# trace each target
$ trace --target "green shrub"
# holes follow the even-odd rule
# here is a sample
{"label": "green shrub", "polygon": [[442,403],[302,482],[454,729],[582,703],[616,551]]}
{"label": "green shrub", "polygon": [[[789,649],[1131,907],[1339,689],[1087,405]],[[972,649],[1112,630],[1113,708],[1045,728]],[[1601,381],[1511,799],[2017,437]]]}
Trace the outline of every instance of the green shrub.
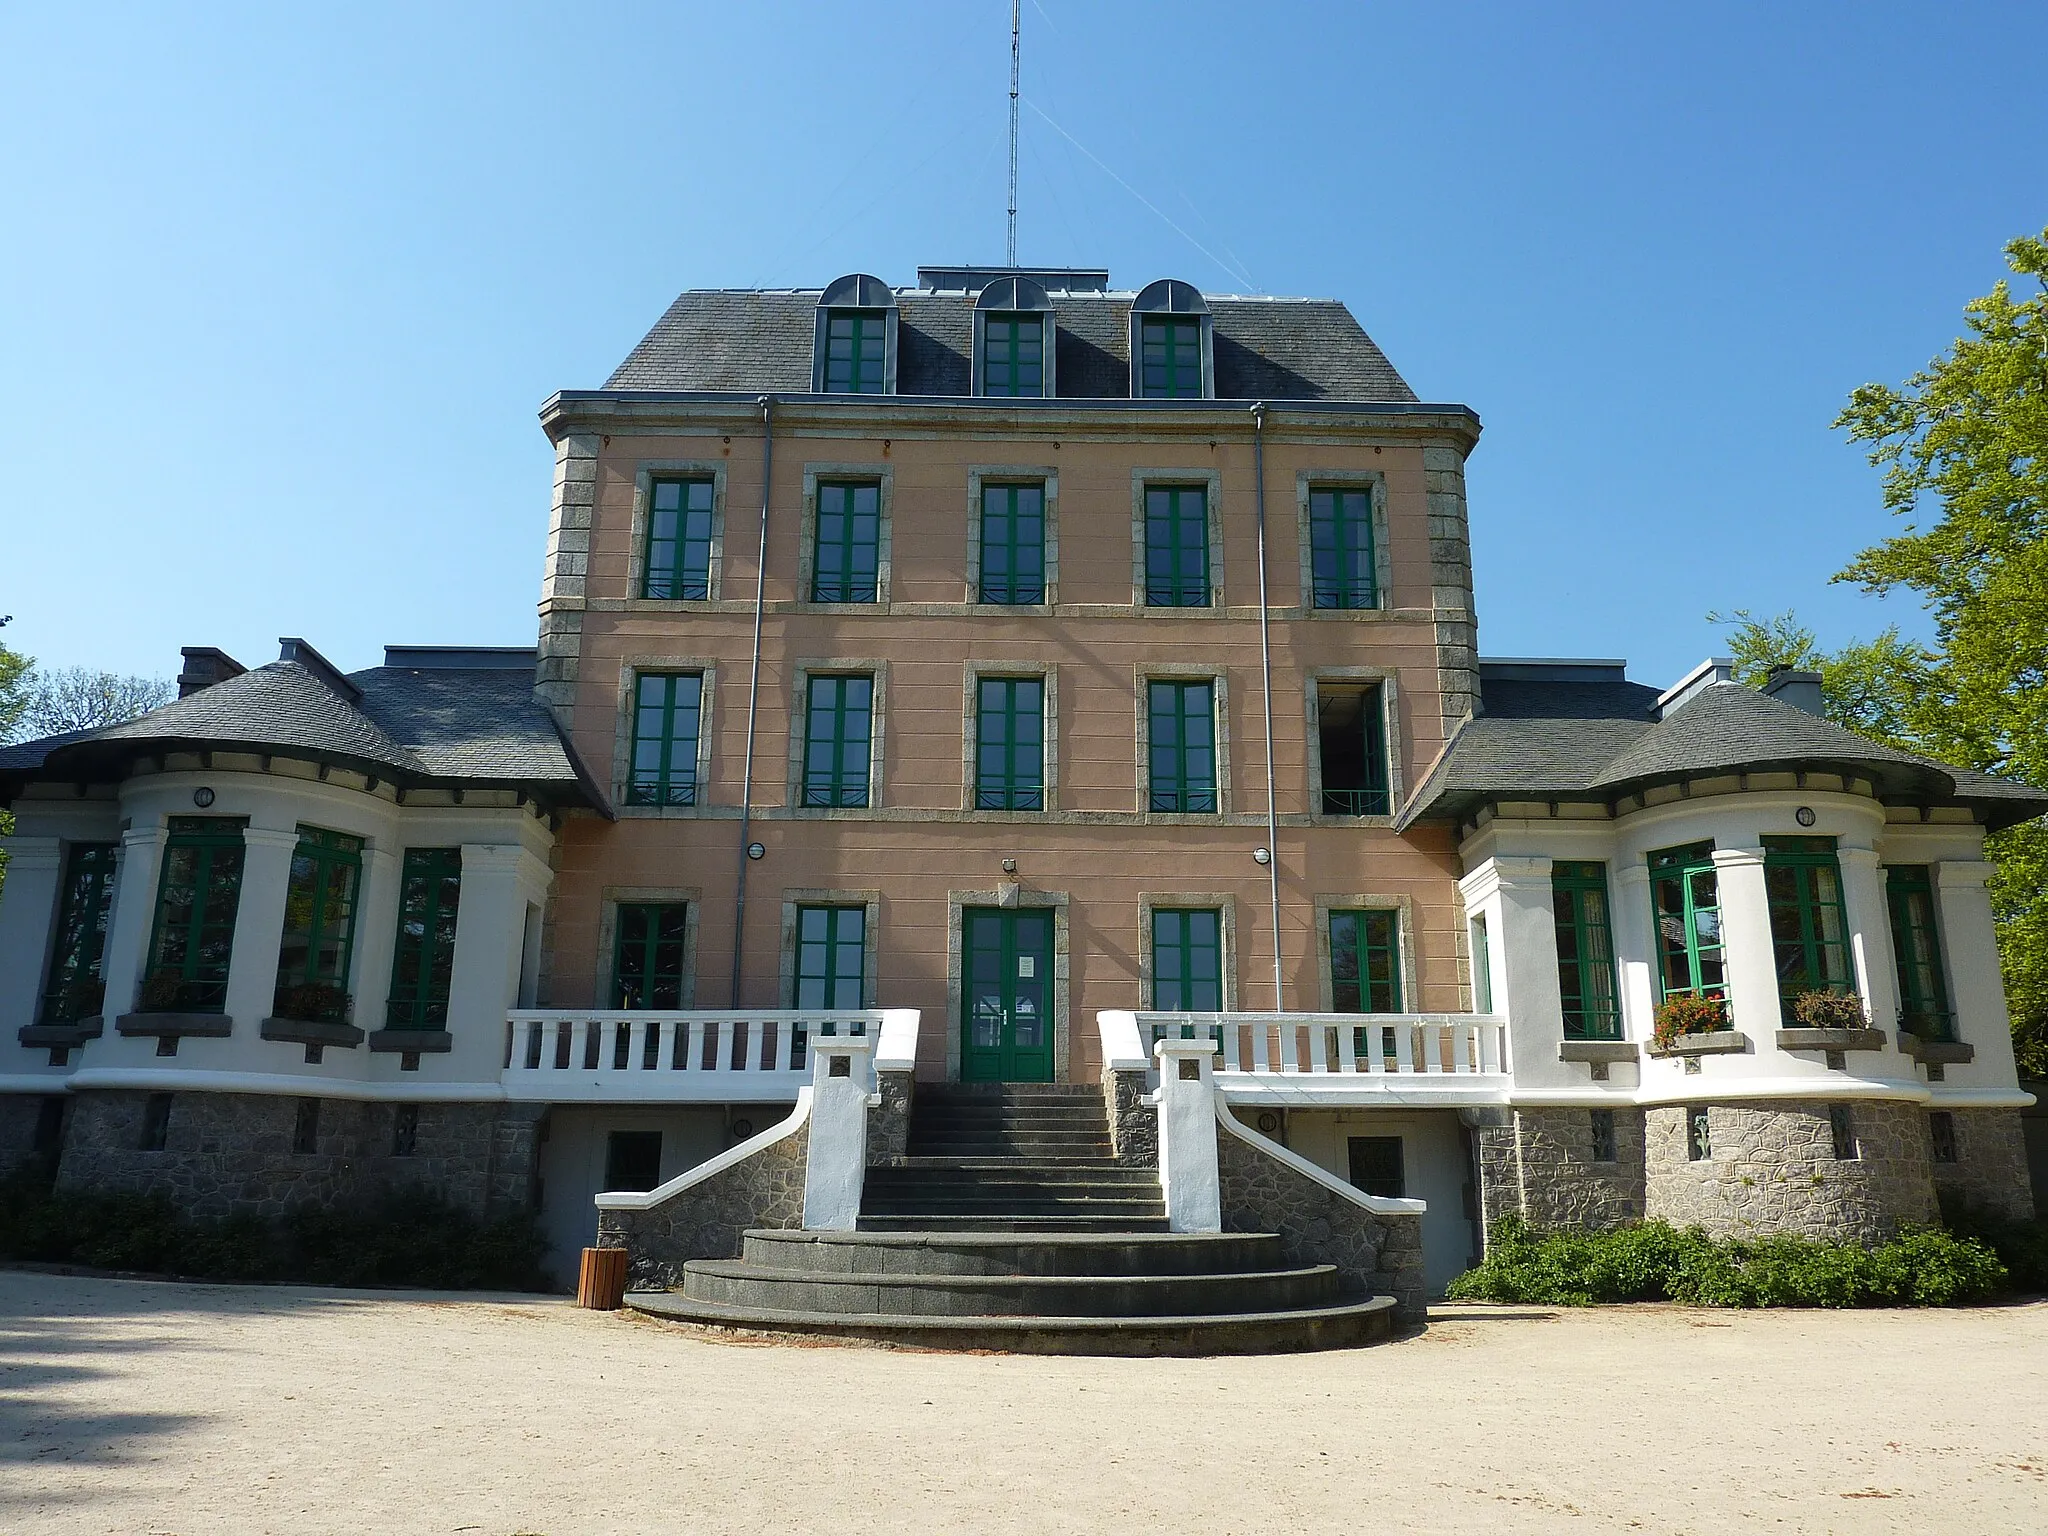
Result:
{"label": "green shrub", "polygon": [[1936,1229],[1909,1231],[1876,1248],[1787,1236],[1747,1240],[1715,1240],[1697,1227],[1679,1230],[1659,1220],[1600,1232],[1571,1229],[1539,1232],[1512,1215],[1495,1223],[1485,1262],[1453,1280],[1447,1292],[1452,1298],[1565,1305],[1668,1300],[1692,1305],[1845,1307],[1957,1305],[1981,1300],[2005,1286],[2009,1273],[1992,1247],[1974,1238]]}
{"label": "green shrub", "polygon": [[1959,1235],[1972,1237],[1992,1249],[2006,1268],[2014,1290],[2031,1293],[2048,1292],[2048,1220],[2015,1221],[1972,1204],[1943,1201],[1943,1219],[1946,1226]]}
{"label": "green shrub", "polygon": [[0,1181],[0,1259],[63,1263],[226,1281],[285,1281],[352,1286],[415,1286],[442,1289],[548,1290],[539,1266],[547,1245],[532,1216],[522,1212],[480,1220],[433,1194],[415,1190],[395,1191],[361,1206],[327,1210],[304,1206],[274,1221],[247,1216],[213,1220],[183,1216],[163,1194],[52,1190],[44,1178],[21,1173]]}

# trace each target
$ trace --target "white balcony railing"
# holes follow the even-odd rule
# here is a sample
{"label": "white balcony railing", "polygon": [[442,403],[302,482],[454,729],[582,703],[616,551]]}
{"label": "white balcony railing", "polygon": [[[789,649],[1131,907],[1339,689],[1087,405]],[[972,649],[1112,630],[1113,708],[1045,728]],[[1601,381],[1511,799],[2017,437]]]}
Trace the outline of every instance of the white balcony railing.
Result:
{"label": "white balcony railing", "polygon": [[1163,1038],[1210,1039],[1220,1047],[1215,1071],[1220,1090],[1231,1100],[1344,1101],[1391,1098],[1484,1103],[1504,1091],[1510,1072],[1506,1018],[1493,1014],[1150,1013],[1100,1013],[1105,1063],[1150,1061],[1153,1044]]}
{"label": "white balcony railing", "polygon": [[513,1011],[510,1015],[503,1078],[508,1097],[519,1101],[662,1102],[790,1102],[811,1079],[810,1046],[815,1038],[847,1035],[876,1037],[876,1066],[907,1071],[915,1054],[917,1010],[652,1011],[594,1010]]}

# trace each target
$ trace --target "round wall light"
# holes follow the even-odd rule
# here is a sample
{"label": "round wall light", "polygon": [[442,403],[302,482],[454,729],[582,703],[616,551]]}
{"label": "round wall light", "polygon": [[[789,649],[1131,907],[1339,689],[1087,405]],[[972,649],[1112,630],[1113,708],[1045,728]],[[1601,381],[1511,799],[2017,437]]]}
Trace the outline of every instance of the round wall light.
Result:
{"label": "round wall light", "polygon": [[730,1133],[735,1141],[748,1139],[753,1133],[752,1123],[749,1119],[739,1118],[731,1122]]}
{"label": "round wall light", "polygon": [[1007,874],[1015,874],[1017,870],[1017,861],[1013,858],[1006,858],[1001,861],[1001,870]]}
{"label": "round wall light", "polygon": [[212,806],[216,798],[215,791],[209,787],[197,787],[193,792],[192,798],[194,805],[202,809]]}
{"label": "round wall light", "polygon": [[1815,825],[1817,817],[1815,811],[1810,807],[1802,806],[1795,809],[1795,820],[1799,826],[1809,828]]}
{"label": "round wall light", "polygon": [[1271,856],[1270,850],[1262,846],[1255,849],[1252,856],[1256,864],[1263,866],[1270,864]]}
{"label": "round wall light", "polygon": [[747,857],[751,860],[761,860],[765,855],[765,845],[757,841],[749,844],[746,850]]}
{"label": "round wall light", "polygon": [[1259,1113],[1257,1120],[1257,1128],[1262,1134],[1271,1135],[1278,1131],[1280,1122],[1277,1114],[1269,1111]]}

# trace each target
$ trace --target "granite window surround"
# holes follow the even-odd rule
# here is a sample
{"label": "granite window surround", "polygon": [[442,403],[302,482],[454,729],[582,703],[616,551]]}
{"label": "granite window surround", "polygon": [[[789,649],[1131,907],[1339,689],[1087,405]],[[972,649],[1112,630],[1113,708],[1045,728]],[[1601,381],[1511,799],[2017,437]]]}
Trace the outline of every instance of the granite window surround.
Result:
{"label": "granite window surround", "polygon": [[[1303,691],[1308,773],[1308,816],[1312,825],[1376,828],[1393,826],[1394,813],[1404,804],[1407,795],[1401,722],[1401,699],[1398,669],[1381,666],[1318,666],[1306,674]],[[1382,731],[1385,750],[1389,811],[1387,815],[1341,816],[1325,814],[1321,744],[1320,684],[1373,683],[1381,684]]]}
{"label": "granite window surround", "polygon": [[[724,460],[676,460],[640,460],[634,472],[627,592],[629,600],[665,609],[719,602],[723,596],[723,565],[726,531],[728,463]],[[708,577],[709,593],[706,599],[651,598],[643,596],[647,571],[648,538],[652,511],[652,485],[655,480],[677,477],[710,478],[713,487]]]}
{"label": "granite window surround", "polygon": [[[708,657],[669,656],[632,654],[619,659],[614,750],[609,790],[611,802],[620,820],[693,818],[705,813],[709,787],[715,719],[716,663]],[[635,805],[627,803],[627,786],[632,760],[637,678],[647,674],[701,674],[696,766],[696,802],[688,805]]]}
{"label": "granite window surround", "polygon": [[1138,904],[1137,950],[1139,961],[1139,1010],[1151,1010],[1155,983],[1153,944],[1155,910],[1212,909],[1220,913],[1222,1012],[1240,1011],[1238,975],[1238,921],[1235,897],[1223,892],[1140,892]]}
{"label": "granite window surround", "polygon": [[[974,661],[963,662],[963,702],[961,744],[962,782],[960,808],[978,821],[1001,820],[1041,823],[1058,811],[1058,664],[1042,662]],[[977,807],[979,723],[979,685],[982,680],[1035,678],[1042,683],[1042,810],[981,809]]]}
{"label": "granite window surround", "polygon": [[[1135,758],[1136,780],[1133,810],[1142,823],[1168,825],[1215,825],[1229,822],[1234,813],[1229,722],[1228,672],[1220,669],[1186,668],[1159,668],[1139,664],[1134,670]],[[1217,809],[1213,812],[1157,812],[1150,810],[1151,782],[1150,683],[1207,683],[1211,688],[1215,722],[1215,742]]]}
{"label": "granite window surround", "polygon": [[[1136,615],[1184,619],[1242,617],[1230,614],[1224,605],[1225,585],[1222,510],[1222,476],[1219,470],[1196,468],[1138,468],[1131,471],[1132,559],[1132,610]],[[1153,488],[1202,488],[1206,513],[1209,602],[1204,606],[1148,605],[1147,490]]]}
{"label": "granite window surround", "polygon": [[[1392,577],[1385,474],[1377,470],[1301,470],[1296,474],[1299,601],[1300,618],[1354,620],[1392,614]],[[1372,498],[1372,528],[1375,602],[1370,608],[1318,609],[1314,603],[1311,493],[1318,490],[1370,491]]]}
{"label": "granite window surround", "polygon": [[[801,819],[865,818],[883,805],[889,662],[878,659],[801,659],[790,662],[791,684],[787,731],[788,741],[786,797],[780,814]],[[812,677],[865,676],[872,678],[867,804],[863,806],[805,806],[804,801],[806,735]]]}
{"label": "granite window surround", "polygon": [[859,907],[864,909],[863,942],[862,1008],[879,1008],[878,968],[881,892],[875,889],[829,889],[795,888],[782,891],[778,970],[778,1008],[793,1008],[796,994],[799,909],[814,907]]}
{"label": "granite window surround", "polygon": [[1054,1033],[1054,1081],[1065,1082],[1069,1068],[1071,1043],[1068,1001],[1070,968],[1069,892],[1028,889],[1015,880],[993,890],[956,890],[948,892],[948,986],[945,1024],[947,1080],[959,1081],[962,1068],[962,1017],[964,978],[963,933],[966,908],[1003,908],[1053,911],[1053,973],[1051,990]]}
{"label": "granite window surround", "polygon": [[1382,910],[1395,912],[1400,1001],[1405,1012],[1422,1011],[1417,976],[1417,918],[1413,896],[1363,892],[1347,894],[1316,894],[1313,899],[1316,958],[1317,1012],[1335,1012],[1330,927],[1331,915],[1336,912]]}
{"label": "granite window surround", "polygon": [[[977,464],[967,468],[967,542],[964,602],[967,611],[978,613],[1013,611],[1042,614],[1050,612],[1058,602],[1058,517],[1059,495],[1058,470],[1053,466]],[[1045,601],[1035,605],[982,603],[980,593],[984,489],[992,485],[1039,483],[1043,492]]]}
{"label": "granite window surround", "polygon": [[600,1005],[614,994],[619,908],[623,905],[658,904],[686,904],[681,1008],[694,1008],[698,965],[698,935],[703,893],[700,887],[606,886],[601,889],[595,968],[596,986],[594,997]]}
{"label": "granite window surround", "polygon": [[[891,600],[893,465],[886,462],[861,463],[805,463],[802,476],[802,500],[798,547],[799,561],[794,602],[781,611],[874,613],[887,611]],[[810,598],[816,573],[820,484],[871,483],[877,485],[876,596],[874,602],[812,602]]]}

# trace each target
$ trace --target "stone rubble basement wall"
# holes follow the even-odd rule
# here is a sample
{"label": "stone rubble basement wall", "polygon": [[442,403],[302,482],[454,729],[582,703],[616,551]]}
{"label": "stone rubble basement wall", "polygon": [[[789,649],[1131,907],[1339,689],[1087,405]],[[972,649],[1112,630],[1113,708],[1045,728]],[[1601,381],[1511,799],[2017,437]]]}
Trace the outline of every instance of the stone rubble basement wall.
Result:
{"label": "stone rubble basement wall", "polygon": [[1608,1228],[1643,1219],[1645,1207],[1644,1114],[1624,1105],[1613,1110],[1616,1160],[1607,1163],[1593,1160],[1592,1110],[1571,1108],[1509,1110],[1506,1126],[1482,1127],[1475,1132],[1483,1215],[1488,1229],[1504,1215],[1514,1214],[1539,1227],[1564,1226]]}
{"label": "stone rubble basement wall", "polygon": [[809,1125],[648,1210],[600,1209],[598,1246],[628,1250],[628,1284],[633,1290],[681,1287],[683,1263],[691,1259],[740,1257],[744,1232],[749,1229],[798,1229],[802,1227]]}
{"label": "stone rubble basement wall", "polygon": [[2021,1111],[2014,1109],[1953,1109],[1957,1162],[1930,1164],[1937,1194],[1943,1201],[1954,1200],[2016,1220],[2032,1220],[2036,1211],[2027,1160]]}

